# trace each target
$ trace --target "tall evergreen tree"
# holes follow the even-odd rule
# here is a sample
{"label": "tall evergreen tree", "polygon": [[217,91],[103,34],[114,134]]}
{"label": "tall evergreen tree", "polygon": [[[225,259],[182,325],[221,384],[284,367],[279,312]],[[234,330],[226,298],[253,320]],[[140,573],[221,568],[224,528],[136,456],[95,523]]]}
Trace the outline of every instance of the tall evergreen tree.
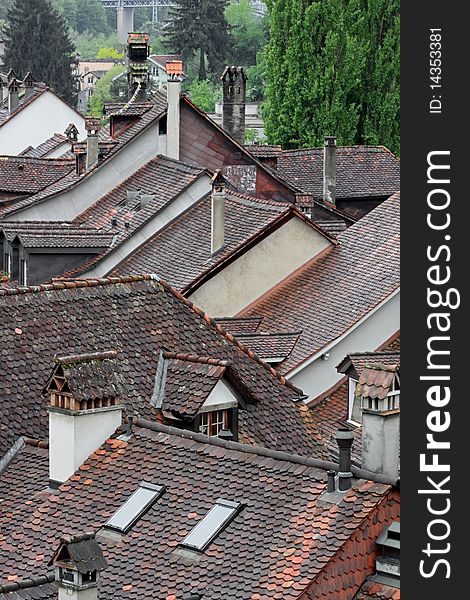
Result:
{"label": "tall evergreen tree", "polygon": [[268,100],[265,108],[266,130],[269,141],[288,147],[317,146],[322,144],[325,135],[337,135],[339,144],[382,143],[398,153],[399,147],[399,24],[398,0],[267,0],[271,18],[270,40],[266,52],[266,95]]}
{"label": "tall evergreen tree", "polygon": [[166,35],[166,45],[172,51],[182,54],[186,63],[197,54],[199,59],[198,79],[201,81],[207,78],[206,59],[209,70],[213,75],[219,72],[224,61],[229,41],[228,26],[224,12],[229,0],[178,0],[178,5],[170,11],[171,22]]}
{"label": "tall evergreen tree", "polygon": [[7,69],[13,69],[21,78],[29,71],[36,80],[43,81],[57,92],[61,97],[70,102],[74,101],[74,82],[71,69],[74,48],[68,35],[67,27],[63,18],[52,6],[49,0],[14,0],[8,12],[5,30],[5,54],[4,61]]}

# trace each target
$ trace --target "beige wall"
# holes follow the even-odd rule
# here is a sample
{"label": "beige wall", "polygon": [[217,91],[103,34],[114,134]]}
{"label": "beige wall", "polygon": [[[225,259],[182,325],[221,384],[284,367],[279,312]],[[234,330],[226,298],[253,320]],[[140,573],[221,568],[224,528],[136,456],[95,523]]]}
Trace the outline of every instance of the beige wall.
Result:
{"label": "beige wall", "polygon": [[190,296],[190,300],[212,317],[233,316],[285,278],[291,273],[327,247],[332,243],[299,218],[294,217],[218,273],[199,288]]}

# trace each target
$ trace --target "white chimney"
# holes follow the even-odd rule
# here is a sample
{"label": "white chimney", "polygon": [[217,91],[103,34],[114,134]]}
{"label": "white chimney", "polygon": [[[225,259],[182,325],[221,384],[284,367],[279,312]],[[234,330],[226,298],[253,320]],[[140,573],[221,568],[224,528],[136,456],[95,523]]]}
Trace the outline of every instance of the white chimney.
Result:
{"label": "white chimney", "polygon": [[362,465],[364,469],[395,479],[399,479],[400,435],[400,396],[398,366],[370,365],[365,366],[360,375],[356,391],[356,395],[360,396],[362,412]]}
{"label": "white chimney", "polygon": [[225,245],[225,202],[226,198],[225,189],[225,180],[220,170],[217,170],[211,180],[212,185],[211,198],[211,253],[213,254],[220,250]]}
{"label": "white chimney", "polygon": [[87,171],[91,168],[98,163],[99,153],[99,139],[98,135],[100,127],[100,122],[99,118],[87,117],[85,120],[85,128],[87,132],[87,143],[86,166]]}
{"label": "white chimney", "polygon": [[10,115],[17,110],[19,102],[19,85],[17,80],[14,76],[8,83],[8,109]]}
{"label": "white chimney", "polygon": [[32,76],[31,72],[28,72],[23,81],[25,90],[25,98],[27,98],[31,97],[34,93],[34,79]]}
{"label": "white chimney", "polygon": [[324,140],[324,153],[323,176],[323,201],[331,204],[335,204],[336,196],[336,184],[337,154],[336,137],[332,136],[327,136]]}
{"label": "white chimney", "polygon": [[50,395],[49,416],[49,475],[52,486],[67,480],[88,457],[122,424],[122,410],[120,396],[123,389],[121,376],[117,370],[115,350],[108,352],[60,357],[55,359],[56,364],[44,390]]}
{"label": "white chimney", "polygon": [[166,63],[167,81],[167,148],[166,155],[171,158],[179,161],[180,139],[180,100],[182,76],[182,61],[174,61]]}

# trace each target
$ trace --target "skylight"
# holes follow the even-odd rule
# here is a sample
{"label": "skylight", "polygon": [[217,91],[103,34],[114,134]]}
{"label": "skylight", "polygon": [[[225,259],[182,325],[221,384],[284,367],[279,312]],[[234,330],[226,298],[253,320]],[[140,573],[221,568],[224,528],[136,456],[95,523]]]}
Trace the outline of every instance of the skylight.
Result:
{"label": "skylight", "polygon": [[222,499],[219,499],[206,515],[192,530],[183,541],[181,545],[185,547],[200,551],[204,551],[205,549],[213,540],[235,516],[241,508],[241,504]]}
{"label": "skylight", "polygon": [[141,482],[137,489],[106,523],[105,527],[125,533],[130,530],[135,523],[165,491],[164,487],[145,482]]}

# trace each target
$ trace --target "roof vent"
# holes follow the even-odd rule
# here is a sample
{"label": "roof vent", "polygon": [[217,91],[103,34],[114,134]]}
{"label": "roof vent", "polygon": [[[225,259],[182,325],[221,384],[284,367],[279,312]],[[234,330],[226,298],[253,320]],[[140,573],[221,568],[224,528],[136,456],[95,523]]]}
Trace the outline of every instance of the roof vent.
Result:
{"label": "roof vent", "polygon": [[142,209],[146,207],[155,197],[155,195],[149,194],[142,194],[140,200],[140,208]]}
{"label": "roof vent", "polygon": [[128,190],[126,194],[125,205],[129,205],[136,199],[140,192],[138,191],[134,191]]}

